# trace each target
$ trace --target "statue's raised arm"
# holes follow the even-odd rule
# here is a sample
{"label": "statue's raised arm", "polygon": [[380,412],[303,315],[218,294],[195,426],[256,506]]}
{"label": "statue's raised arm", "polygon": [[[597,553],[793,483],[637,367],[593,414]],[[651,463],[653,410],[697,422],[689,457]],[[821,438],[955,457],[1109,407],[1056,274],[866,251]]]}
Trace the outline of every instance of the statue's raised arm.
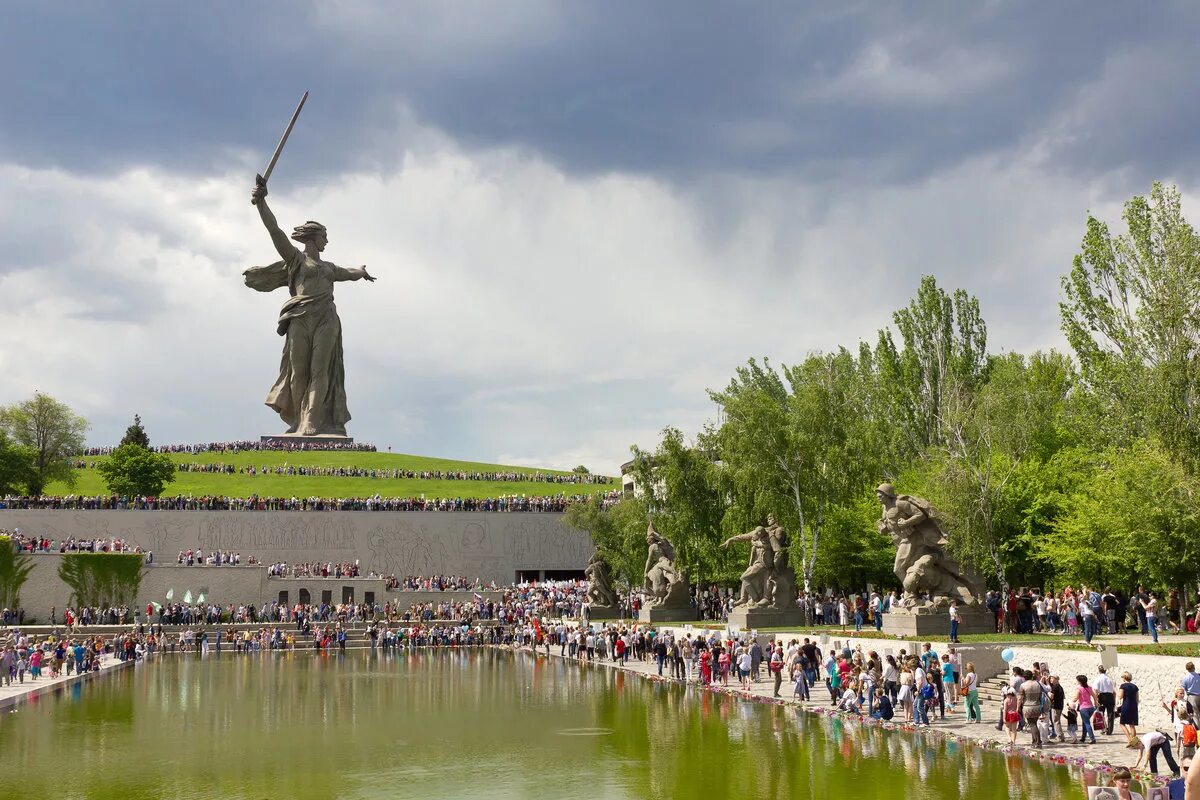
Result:
{"label": "statue's raised arm", "polygon": [[284,261],[289,263],[299,255],[300,251],[292,243],[280,227],[274,214],[269,207],[265,199],[268,193],[266,182],[258,182],[252,190],[251,195],[252,202],[258,209],[260,217],[271,238],[277,252]]}

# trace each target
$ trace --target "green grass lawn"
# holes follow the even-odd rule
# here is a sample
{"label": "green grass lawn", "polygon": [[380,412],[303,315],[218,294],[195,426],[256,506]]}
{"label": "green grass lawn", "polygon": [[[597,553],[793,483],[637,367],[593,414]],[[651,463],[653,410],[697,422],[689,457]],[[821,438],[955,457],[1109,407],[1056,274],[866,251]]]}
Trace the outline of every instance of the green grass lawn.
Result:
{"label": "green grass lawn", "polygon": [[[514,495],[594,494],[620,489],[619,480],[606,484],[561,484],[541,482],[523,482],[312,476],[260,475],[179,472],[163,495],[212,495],[236,497],[259,496],[288,497],[364,497],[378,494],[384,497],[480,498]],[[169,454],[178,463],[221,464],[258,467],[283,465],[393,469],[420,471],[464,471],[568,474],[563,471],[442,459],[403,454],[359,452],[307,452],[251,451],[238,453]],[[46,494],[107,495],[101,474],[94,468],[76,470],[77,484],[73,489],[61,483],[50,484]],[[93,463],[103,457],[86,459]]]}

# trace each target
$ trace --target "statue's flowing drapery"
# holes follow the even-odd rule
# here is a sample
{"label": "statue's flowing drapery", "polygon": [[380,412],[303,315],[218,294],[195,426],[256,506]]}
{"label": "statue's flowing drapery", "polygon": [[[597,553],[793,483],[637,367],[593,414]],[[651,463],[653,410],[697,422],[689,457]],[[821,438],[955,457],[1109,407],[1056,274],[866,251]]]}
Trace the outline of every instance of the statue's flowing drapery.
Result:
{"label": "statue's flowing drapery", "polygon": [[246,286],[265,293],[287,286],[291,295],[281,308],[277,331],[285,340],[278,379],[269,392],[265,402],[289,425],[289,433],[345,435],[345,425],[351,418],[346,401],[341,323],[334,303],[333,290],[334,281],[348,279],[341,267],[308,258],[303,252],[290,262],[279,261],[265,267],[252,267],[244,272]]}

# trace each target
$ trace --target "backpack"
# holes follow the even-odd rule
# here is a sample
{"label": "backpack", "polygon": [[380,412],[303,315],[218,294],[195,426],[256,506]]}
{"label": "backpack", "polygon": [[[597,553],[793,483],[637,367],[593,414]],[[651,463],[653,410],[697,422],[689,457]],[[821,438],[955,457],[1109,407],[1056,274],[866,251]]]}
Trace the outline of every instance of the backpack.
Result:
{"label": "backpack", "polygon": [[1183,724],[1181,732],[1181,744],[1185,746],[1195,746],[1197,743],[1197,729],[1193,723],[1189,722]]}

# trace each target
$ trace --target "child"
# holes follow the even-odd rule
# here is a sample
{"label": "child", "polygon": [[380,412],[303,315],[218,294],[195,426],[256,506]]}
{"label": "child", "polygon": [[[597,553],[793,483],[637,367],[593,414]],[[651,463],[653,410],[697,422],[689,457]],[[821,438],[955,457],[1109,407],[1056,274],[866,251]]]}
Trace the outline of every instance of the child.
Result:
{"label": "child", "polygon": [[1069,705],[1066,711],[1066,719],[1067,733],[1070,737],[1072,745],[1078,743],[1078,713],[1074,705]]}
{"label": "child", "polygon": [[19,683],[23,684],[25,672],[28,668],[28,662],[24,653],[24,651],[20,651],[16,664],[16,673]]}
{"label": "child", "polygon": [[1176,738],[1180,751],[1181,760],[1192,758],[1195,754],[1197,743],[1197,730],[1192,712],[1185,707],[1180,711],[1178,720],[1175,722]]}

